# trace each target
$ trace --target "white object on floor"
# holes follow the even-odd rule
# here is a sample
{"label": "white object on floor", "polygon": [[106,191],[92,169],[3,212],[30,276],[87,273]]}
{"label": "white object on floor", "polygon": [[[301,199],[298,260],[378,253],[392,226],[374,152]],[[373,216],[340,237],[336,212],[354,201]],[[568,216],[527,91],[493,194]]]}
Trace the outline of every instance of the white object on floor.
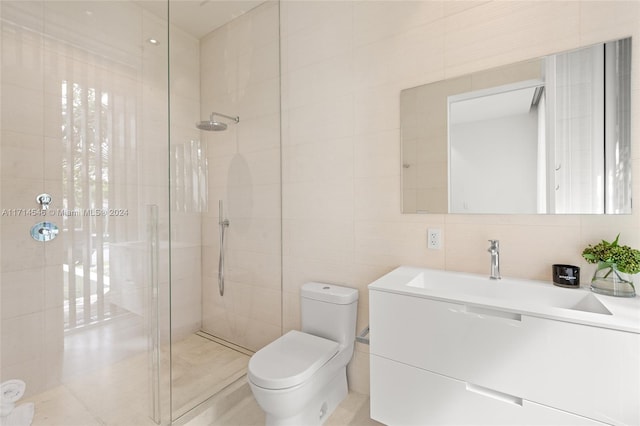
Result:
{"label": "white object on floor", "polygon": [[14,408],[16,402],[25,394],[26,385],[24,381],[16,379],[11,379],[0,384],[0,418],[9,415]]}
{"label": "white object on floor", "polygon": [[7,416],[0,417],[0,426],[30,426],[32,423],[35,411],[35,407],[34,403],[26,403],[20,405],[12,410]]}

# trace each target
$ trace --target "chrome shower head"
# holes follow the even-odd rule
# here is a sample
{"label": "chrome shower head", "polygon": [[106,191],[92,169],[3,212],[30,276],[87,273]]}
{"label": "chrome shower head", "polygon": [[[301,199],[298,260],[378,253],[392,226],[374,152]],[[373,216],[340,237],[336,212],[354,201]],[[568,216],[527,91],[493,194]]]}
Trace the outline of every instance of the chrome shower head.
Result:
{"label": "chrome shower head", "polygon": [[227,124],[214,119],[214,116],[218,116],[227,118],[237,123],[239,122],[239,117],[233,117],[218,113],[214,112],[210,114],[210,119],[207,121],[201,121],[196,123],[196,127],[201,130],[210,131],[222,131],[227,129]]}
{"label": "chrome shower head", "polygon": [[196,123],[196,127],[201,130],[210,131],[222,131],[227,129],[227,124],[220,122],[209,120],[211,121],[202,121],[198,123]]}

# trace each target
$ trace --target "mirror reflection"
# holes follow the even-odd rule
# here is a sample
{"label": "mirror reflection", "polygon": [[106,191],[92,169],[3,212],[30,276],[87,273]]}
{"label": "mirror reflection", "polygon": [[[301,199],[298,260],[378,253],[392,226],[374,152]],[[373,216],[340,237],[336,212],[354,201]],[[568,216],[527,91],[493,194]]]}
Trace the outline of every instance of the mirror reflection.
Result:
{"label": "mirror reflection", "polygon": [[408,89],[401,91],[402,213],[583,214],[631,214],[630,87],[631,38],[626,38]]}

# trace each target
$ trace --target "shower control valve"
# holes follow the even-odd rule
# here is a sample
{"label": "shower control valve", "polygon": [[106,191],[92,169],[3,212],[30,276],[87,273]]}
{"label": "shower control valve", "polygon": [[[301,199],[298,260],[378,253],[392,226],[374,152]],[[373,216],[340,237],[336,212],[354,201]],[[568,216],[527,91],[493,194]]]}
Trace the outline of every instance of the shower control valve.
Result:
{"label": "shower control valve", "polygon": [[49,207],[49,205],[52,201],[52,196],[46,193],[41,193],[43,194],[39,194],[36,198],[36,202],[41,205],[42,209],[43,210],[47,210]]}

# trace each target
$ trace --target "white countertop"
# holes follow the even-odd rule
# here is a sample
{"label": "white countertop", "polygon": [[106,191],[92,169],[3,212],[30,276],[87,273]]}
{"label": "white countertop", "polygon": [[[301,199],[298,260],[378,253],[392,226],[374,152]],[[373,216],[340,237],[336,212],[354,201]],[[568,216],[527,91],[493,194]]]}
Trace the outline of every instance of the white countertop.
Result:
{"label": "white countertop", "polygon": [[406,266],[401,266],[368,285],[370,291],[381,291],[475,306],[581,324],[640,334],[640,297],[626,298],[601,295],[590,292],[588,283],[579,288],[564,288],[556,286],[551,282],[510,278],[506,277],[500,280],[490,280],[489,276]]}

